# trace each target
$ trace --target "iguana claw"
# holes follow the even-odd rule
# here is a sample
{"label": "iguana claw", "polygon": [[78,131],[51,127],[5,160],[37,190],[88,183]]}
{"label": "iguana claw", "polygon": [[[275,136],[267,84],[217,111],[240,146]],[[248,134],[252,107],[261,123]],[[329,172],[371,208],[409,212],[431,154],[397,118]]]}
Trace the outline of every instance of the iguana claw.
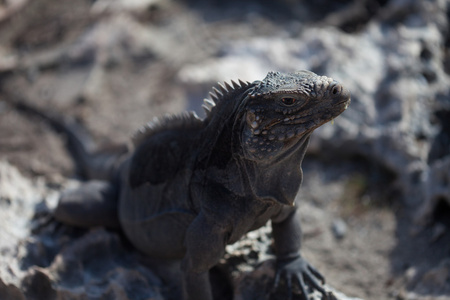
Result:
{"label": "iguana claw", "polygon": [[296,282],[301,292],[301,300],[308,300],[308,294],[306,290],[307,286],[305,283],[306,281],[310,286],[318,291],[322,294],[322,299],[327,300],[329,299],[328,294],[322,286],[325,282],[324,277],[313,267],[305,260],[300,256],[294,257],[296,258],[282,259],[277,260],[277,269],[274,281],[273,292],[278,288],[281,276],[282,278],[283,276],[288,288],[288,299],[291,300],[293,292],[292,287]]}

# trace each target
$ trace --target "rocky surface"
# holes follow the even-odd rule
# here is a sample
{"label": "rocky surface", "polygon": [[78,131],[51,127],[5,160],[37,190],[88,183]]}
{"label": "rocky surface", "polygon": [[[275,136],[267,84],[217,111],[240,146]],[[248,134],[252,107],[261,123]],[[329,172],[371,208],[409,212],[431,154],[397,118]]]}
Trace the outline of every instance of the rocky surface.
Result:
{"label": "rocky surface", "polygon": [[[119,233],[99,228],[85,231],[58,224],[48,217],[60,191],[77,182],[74,166],[60,136],[38,117],[26,114],[13,104],[17,101],[27,101],[38,107],[79,118],[102,144],[125,141],[141,125],[157,115],[189,109],[199,111],[202,99],[217,81],[236,79],[250,80],[261,79],[269,70],[289,71],[304,69],[331,76],[344,83],[352,91],[352,105],[333,123],[316,130],[304,165],[305,181],[299,196],[305,234],[303,255],[325,275],[330,285],[348,295],[365,299],[450,299],[450,77],[450,2],[442,0],[415,1],[411,0],[318,1],[308,4],[304,1],[177,1],[139,0],[89,1],[11,0],[0,4],[0,224],[0,299],[170,299],[176,293],[177,284],[164,278],[176,278],[176,272],[163,273],[154,263],[136,253]],[[235,294],[236,299],[260,299],[272,277],[269,229],[263,228],[228,249],[226,259],[212,272],[218,296]]]}
{"label": "rocky surface", "polygon": [[[165,265],[169,270],[161,269],[161,262],[155,262],[134,250],[120,233],[108,231],[102,228],[85,230],[67,227],[52,220],[48,212],[55,205],[58,192],[44,185],[42,181],[33,182],[21,175],[16,168],[5,162],[0,162],[0,177],[1,181],[0,198],[5,209],[0,212],[0,218],[6,223],[11,224],[0,235],[2,243],[0,247],[2,251],[0,275],[0,299],[119,299],[124,300],[147,299],[179,299],[179,273],[173,269],[180,266]],[[251,233],[245,238],[233,245],[228,246],[226,255],[218,267],[211,272],[215,285],[217,299],[231,299],[231,295],[235,294],[235,299],[261,299],[266,296],[272,299],[285,299],[286,295],[282,292],[273,293],[270,287],[274,277],[273,255],[270,249],[270,227],[266,226],[259,230]],[[343,300],[352,299],[328,287],[333,299]],[[310,299],[321,299],[321,295],[311,291]]]}

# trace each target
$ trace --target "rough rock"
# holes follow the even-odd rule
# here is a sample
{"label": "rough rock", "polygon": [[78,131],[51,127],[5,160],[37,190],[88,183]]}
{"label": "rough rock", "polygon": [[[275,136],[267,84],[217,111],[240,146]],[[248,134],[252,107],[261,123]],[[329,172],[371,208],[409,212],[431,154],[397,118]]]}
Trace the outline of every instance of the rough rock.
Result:
{"label": "rough rock", "polygon": [[425,201],[421,209],[417,215],[418,221],[423,224],[433,221],[433,214],[438,206],[439,204],[443,205],[442,210],[446,204],[448,208],[450,204],[450,156],[446,156],[445,158],[435,161],[431,167],[427,171],[425,179]]}
{"label": "rough rock", "polygon": [[[281,283],[279,289],[282,291],[275,294],[272,293],[272,287],[275,274],[274,270],[275,264],[275,260],[268,260],[259,265],[251,272],[244,273],[236,280],[235,287],[235,300],[254,300],[263,299],[278,300],[287,299],[289,296],[286,291],[288,290],[285,284]],[[330,300],[362,300],[359,298],[355,298],[349,297],[335,290],[329,286],[324,286],[327,292]],[[322,299],[322,295],[316,291],[309,292],[308,299],[311,300],[318,300]],[[301,299],[301,292],[294,288],[292,299]]]}
{"label": "rough rock", "polygon": [[[116,299],[124,300],[147,299],[178,299],[180,290],[178,285],[179,271],[160,271],[161,262],[154,262],[143,256],[130,247],[120,234],[100,228],[86,230],[67,227],[52,220],[49,211],[55,204],[58,192],[44,186],[40,181],[34,182],[22,176],[16,168],[5,162],[0,162],[0,197],[2,205],[11,205],[11,208],[0,211],[2,221],[16,224],[1,232],[0,299]],[[238,299],[261,299],[263,288],[271,285],[274,276],[273,255],[271,248],[270,226],[266,226],[256,231],[252,232],[236,243],[227,247],[227,253],[218,267],[219,272],[211,273],[217,299],[228,299],[224,293],[230,296],[234,293]],[[274,294],[267,299],[284,299],[282,291]],[[336,299],[342,300],[355,299],[336,292]],[[320,299],[320,295],[312,292],[309,299]]]}
{"label": "rough rock", "polygon": [[[360,155],[380,166],[396,178],[395,188],[399,188],[404,195],[404,201],[409,205],[432,202],[433,195],[442,189],[432,178],[436,168],[443,163],[435,160],[450,156],[447,134],[438,133],[447,128],[447,120],[434,122],[436,113],[448,114],[449,105],[448,101],[450,78],[443,62],[446,58],[443,49],[446,42],[446,28],[448,21],[445,17],[445,1],[438,1],[414,3],[393,1],[382,11],[391,11],[393,15],[380,14],[381,20],[376,18],[357,34],[349,34],[330,27],[306,27],[291,33],[296,37],[257,37],[247,40],[223,42],[222,55],[199,64],[188,65],[179,72],[180,81],[189,86],[202,84],[207,85],[225,78],[241,78],[247,80],[260,77],[270,70],[291,71],[295,69],[309,69],[319,73],[327,74],[346,84],[352,92],[352,103],[348,111],[331,126],[325,126],[316,131],[309,151],[318,155],[325,155],[330,160]],[[412,8],[415,12],[396,24],[391,18]],[[333,154],[320,150],[325,148],[334,148]],[[443,197],[448,202],[450,193],[446,193]]]}
{"label": "rough rock", "polygon": [[341,239],[344,238],[347,232],[347,226],[344,220],[340,219],[334,219],[332,223],[332,230],[334,235],[337,239]]}
{"label": "rough rock", "polygon": [[2,289],[7,288],[12,284],[18,287],[19,281],[19,277],[23,276],[23,271],[20,266],[20,262],[14,258],[21,254],[22,249],[18,246],[29,237],[29,222],[34,214],[35,208],[45,195],[45,188],[42,181],[33,182],[27,178],[23,177],[17,169],[4,161],[0,161],[0,218],[3,228],[0,232],[0,250],[1,254],[0,259],[0,277],[2,280]]}
{"label": "rough rock", "polygon": [[[309,168],[301,195],[303,202],[301,209],[306,241],[304,251],[324,273],[332,285],[350,295],[365,295],[369,298],[391,296],[400,299],[449,299],[448,263],[450,198],[450,90],[449,3],[443,0],[335,1],[230,1],[226,2],[194,0],[176,2],[151,0],[80,1],[16,0],[0,4],[0,156],[10,162],[0,162],[0,299],[66,298],[131,299],[142,297],[154,299],[169,298],[176,287],[164,285],[163,274],[131,248],[120,234],[101,229],[82,231],[55,223],[48,213],[66,182],[61,176],[70,174],[71,164],[61,138],[36,119],[20,113],[4,101],[17,98],[81,119],[100,141],[109,137],[122,141],[129,137],[135,129],[158,114],[200,108],[201,100],[216,81],[235,79],[254,80],[273,70],[287,71],[306,69],[331,76],[344,83],[352,92],[353,101],[348,110],[331,125],[324,126],[314,134],[305,168]],[[258,281],[268,283],[273,275],[270,230],[266,227],[227,248],[226,259],[212,273],[217,290],[233,290],[242,297],[268,291]],[[387,208],[376,202],[369,190],[371,185],[394,198],[394,205]],[[332,232],[332,221],[340,218],[348,225],[344,239],[337,239]],[[405,211],[410,207],[424,227],[414,232]],[[376,170],[362,179],[350,172],[367,165]],[[32,179],[25,178],[11,164],[17,167]],[[338,299],[346,298],[333,291]]]}
{"label": "rough rock", "polygon": [[12,284],[5,284],[0,278],[0,298],[6,300],[23,300],[27,299],[25,297],[18,287]]}
{"label": "rough rock", "polygon": [[[0,218],[4,224],[8,224],[0,234],[0,247],[2,254],[0,261],[0,299],[112,299],[134,300],[139,298],[146,299],[163,299],[160,290],[162,285],[161,280],[142,264],[134,253],[123,248],[123,242],[116,233],[111,233],[101,229],[94,229],[89,232],[61,228],[54,222],[40,225],[39,221],[48,217],[48,206],[54,205],[58,192],[46,187],[42,180],[32,181],[22,176],[17,169],[6,162],[0,161],[0,203],[4,209],[0,210]],[[32,234],[31,230],[42,225],[44,229],[38,229],[39,234]]]}
{"label": "rough rock", "polygon": [[[119,238],[116,234],[107,232],[101,229],[85,233],[79,238],[54,248],[58,254],[52,258],[50,266],[44,267],[31,266],[22,280],[21,287],[28,299],[42,299],[44,294],[46,299],[121,299],[125,300],[142,299],[164,299],[160,292],[162,285],[161,280],[150,270],[138,262],[131,253],[125,251]],[[54,243],[61,243],[62,237],[57,234]],[[28,245],[29,249],[36,246]]]}
{"label": "rough rock", "polygon": [[[262,299],[279,300],[288,298],[286,285],[283,281],[275,292],[273,286],[275,275],[275,262],[274,255],[271,248],[271,230],[269,224],[253,232],[248,233],[244,238],[232,245],[227,246],[227,252],[221,266],[222,268],[226,268],[232,274],[234,290],[234,299],[239,300],[255,300]],[[327,285],[325,287],[331,300],[360,300],[362,299],[349,297]],[[308,299],[313,300],[318,300],[322,299],[322,295],[318,292],[314,290],[309,291]],[[301,292],[295,285],[294,290],[293,299],[301,299]]]}
{"label": "rough rock", "polygon": [[450,279],[450,259],[445,259],[437,266],[420,275],[418,273],[416,269],[409,269],[405,276],[408,280],[410,286],[409,290],[401,289],[398,294],[398,298],[412,300],[418,299],[422,300],[429,299],[443,300],[449,298],[450,289],[447,283]]}

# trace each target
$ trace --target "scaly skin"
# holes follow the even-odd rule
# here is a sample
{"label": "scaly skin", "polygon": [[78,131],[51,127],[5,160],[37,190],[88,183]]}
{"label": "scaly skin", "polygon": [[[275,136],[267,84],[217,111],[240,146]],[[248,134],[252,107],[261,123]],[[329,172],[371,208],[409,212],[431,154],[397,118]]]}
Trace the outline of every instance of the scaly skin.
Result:
{"label": "scaly skin", "polygon": [[[184,299],[211,300],[212,295],[208,272],[221,258],[227,244],[234,243],[246,233],[262,226],[271,219],[277,259],[277,270],[274,284],[275,290],[281,278],[286,281],[290,295],[292,284],[298,284],[306,300],[306,283],[327,297],[322,285],[323,277],[300,256],[301,230],[294,200],[302,180],[301,164],[313,130],[341,114],[350,104],[350,93],[333,79],[306,71],[285,74],[271,71],[264,80],[251,83],[240,82],[218,87],[205,102],[207,116],[203,121],[191,113],[163,118],[149,123],[135,135],[135,149],[114,159],[93,155],[82,149],[89,157],[82,160],[84,170],[91,166],[112,172],[108,180],[82,187],[83,200],[76,196],[76,191],[63,196],[55,213],[56,219],[80,226],[94,226],[96,220],[114,219],[108,224],[118,223],[135,247],[149,256],[182,261]],[[118,201],[118,219],[110,208]],[[89,174],[104,174],[105,172],[85,172]],[[95,200],[95,207],[88,204],[90,200]],[[101,209],[103,202],[108,209]]]}

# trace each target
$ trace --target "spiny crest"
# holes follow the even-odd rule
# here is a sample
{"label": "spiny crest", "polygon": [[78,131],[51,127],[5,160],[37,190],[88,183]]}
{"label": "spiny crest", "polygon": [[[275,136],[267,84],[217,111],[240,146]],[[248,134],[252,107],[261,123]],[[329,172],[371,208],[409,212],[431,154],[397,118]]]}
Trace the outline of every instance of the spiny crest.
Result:
{"label": "spiny crest", "polygon": [[152,136],[161,132],[169,130],[189,128],[201,128],[203,124],[202,120],[197,116],[195,112],[189,111],[188,113],[187,111],[179,114],[168,114],[162,117],[155,117],[149,122],[143,126],[136,132],[132,138],[133,143],[136,147]]}
{"label": "spiny crest", "polygon": [[[134,135],[132,139],[135,146],[137,146],[152,136],[161,132],[169,130],[191,128],[202,128],[204,125],[204,121],[197,116],[195,112],[184,112],[180,114],[169,114],[159,118],[157,116],[138,130]],[[220,102],[232,93],[240,89],[246,88],[248,86],[252,83],[239,80],[236,82],[231,80],[231,84],[224,82],[224,84],[218,83],[218,87],[213,87],[213,91],[209,93],[211,98],[212,99],[204,99],[204,103],[202,106],[206,112],[208,117],[216,106],[220,105]]]}
{"label": "spiny crest", "polygon": [[206,113],[207,116],[209,116],[216,106],[229,94],[238,89],[244,88],[250,85],[251,83],[247,81],[238,80],[238,83],[232,80],[231,79],[231,84],[224,82],[223,84],[219,82],[217,87],[213,87],[212,91],[209,94],[211,99],[204,99],[204,103],[203,103],[202,107]]}

